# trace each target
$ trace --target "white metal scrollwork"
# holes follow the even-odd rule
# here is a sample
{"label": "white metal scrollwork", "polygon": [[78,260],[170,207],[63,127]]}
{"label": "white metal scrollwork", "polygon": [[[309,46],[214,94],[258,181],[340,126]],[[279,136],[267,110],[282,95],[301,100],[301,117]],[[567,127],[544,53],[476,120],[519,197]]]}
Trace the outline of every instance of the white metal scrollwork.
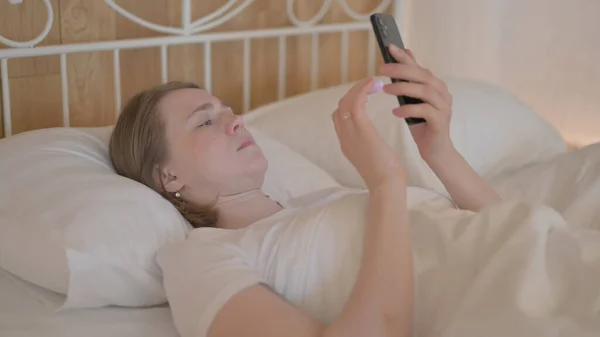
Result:
{"label": "white metal scrollwork", "polygon": [[[22,48],[33,47],[38,44],[44,39],[46,38],[52,28],[54,16],[53,9],[50,0],[42,0],[46,7],[47,11],[47,21],[45,26],[42,32],[35,38],[31,40],[22,42],[12,40],[5,37],[0,34],[0,43],[4,44],[10,47],[17,48]],[[23,0],[7,0],[12,5],[19,5],[23,3]]]}
{"label": "white metal scrollwork", "polygon": [[[212,29],[230,20],[250,5],[255,0],[228,0],[219,8],[213,12],[199,19],[192,21],[191,0],[181,0],[182,18],[182,22],[180,27],[167,26],[156,24],[141,18],[125,9],[113,0],[103,0],[107,5],[117,13],[137,24],[144,27],[157,32],[171,35],[188,36]],[[0,42],[10,47],[21,48],[34,47],[47,37],[53,24],[54,14],[50,0],[40,0],[44,3],[47,10],[47,22],[42,32],[35,38],[29,41],[20,42],[12,40],[0,35]],[[320,22],[332,6],[334,0],[324,0],[320,9],[311,19],[305,20],[299,20],[294,11],[294,6],[295,0],[287,0],[287,13],[288,17],[295,27],[308,27],[313,26]],[[382,0],[377,7],[370,12],[365,14],[360,14],[355,11],[348,5],[347,0],[337,0],[344,12],[356,21],[362,21],[368,18],[371,13],[384,11],[391,4],[392,0]],[[8,0],[9,4],[16,5],[22,4],[24,0]]]}
{"label": "white metal scrollwork", "polygon": [[375,13],[382,12],[388,8],[393,0],[385,0],[381,1],[379,5],[374,9],[370,12],[365,14],[360,14],[356,12],[348,5],[347,0],[338,0],[340,5],[345,12],[349,16],[357,21],[361,21],[367,19],[371,14]]}
{"label": "white metal scrollwork", "polygon": [[[67,56],[75,52],[112,51],[113,61],[115,112],[117,117],[121,110],[121,77],[120,50],[160,47],[160,65],[161,81],[166,82],[169,78],[169,54],[168,49],[171,45],[194,44],[202,43],[204,48],[204,85],[209,92],[212,84],[212,56],[211,47],[213,42],[234,40],[243,41],[243,112],[248,111],[251,105],[251,40],[255,38],[278,38],[278,99],[285,99],[287,56],[286,40],[288,36],[304,35],[309,34],[312,38],[310,79],[311,89],[318,89],[319,61],[319,36],[323,33],[341,33],[340,80],[345,83],[348,79],[348,63],[349,31],[367,31],[371,29],[368,18],[372,13],[384,11],[393,1],[397,7],[401,0],[380,0],[379,4],[369,13],[358,13],[349,6],[346,0],[337,0],[342,10],[356,22],[320,24],[335,0],[323,0],[321,7],[311,19],[299,20],[294,11],[295,0],[287,0],[287,14],[293,26],[267,29],[242,30],[234,32],[208,33],[206,31],[227,22],[249,6],[255,0],[224,0],[218,10],[193,21],[191,0],[181,0],[181,25],[176,27],[156,24],[141,18],[124,9],[113,0],[104,0],[104,3],[121,16],[141,26],[157,32],[170,35],[150,38],[66,44],[35,47],[47,37],[53,24],[54,14],[50,0],[41,0],[46,8],[48,16],[44,29],[37,37],[29,41],[20,42],[12,40],[0,35],[0,43],[14,48],[0,49],[0,93],[2,97],[2,115],[4,127],[4,136],[11,136],[12,130],[10,83],[8,75],[8,59],[27,57],[55,55],[60,55],[61,98],[63,110],[63,126],[70,126],[69,92]],[[369,34],[367,53],[368,74],[375,74],[376,43],[373,34]],[[8,4],[16,6],[22,4],[24,0],[8,0]]]}
{"label": "white metal scrollwork", "polygon": [[226,22],[234,17],[251,4],[255,0],[245,0],[235,8],[234,6],[240,1],[236,0],[229,0],[217,10],[203,17],[192,22],[191,0],[182,0],[182,22],[181,27],[175,27],[160,25],[150,22],[135,15],[116,4],[114,0],[104,0],[106,4],[119,14],[139,25],[157,32],[174,35],[181,35],[186,36],[199,33],[216,27]]}
{"label": "white metal scrollwork", "polygon": [[[289,18],[296,27],[307,27],[312,26],[320,22],[330,9],[333,3],[333,0],[324,0],[323,4],[319,11],[310,19],[305,21],[299,20],[294,12],[294,6],[295,0],[287,0],[287,13]],[[356,21],[362,21],[368,18],[371,14],[383,11],[391,4],[392,0],[382,0],[377,7],[370,12],[365,14],[360,14],[355,11],[348,5],[347,0],[338,0],[338,2],[345,13]]]}
{"label": "white metal scrollwork", "polygon": [[288,17],[292,22],[295,26],[300,27],[312,26],[320,21],[326,14],[329,10],[333,2],[332,0],[325,0],[320,10],[316,13],[314,17],[308,20],[304,21],[299,20],[296,16],[294,12],[294,4],[295,0],[287,0],[287,11]]}

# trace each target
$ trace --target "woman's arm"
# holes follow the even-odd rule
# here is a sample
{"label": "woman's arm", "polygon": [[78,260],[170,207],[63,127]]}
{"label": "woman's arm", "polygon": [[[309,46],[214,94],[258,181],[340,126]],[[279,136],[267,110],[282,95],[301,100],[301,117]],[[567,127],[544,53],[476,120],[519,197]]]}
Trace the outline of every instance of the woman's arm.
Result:
{"label": "woman's arm", "polygon": [[450,136],[450,127],[453,100],[446,84],[427,70],[418,65],[413,54],[408,50],[404,51],[390,45],[390,52],[399,63],[382,65],[381,71],[382,75],[409,80],[411,82],[399,82],[386,85],[383,91],[395,95],[405,95],[423,100],[423,104],[410,104],[394,109],[393,113],[399,117],[420,117],[426,119],[425,123],[410,126],[410,131],[422,157],[429,165],[444,185],[458,206],[463,209],[477,211],[490,204],[501,199],[487,182],[480,177],[453,146]]}
{"label": "woman's arm", "polygon": [[413,260],[407,210],[406,187],[387,184],[382,187],[370,190],[370,210],[364,240],[364,245],[361,265],[354,289],[340,318],[329,327],[330,331],[326,336],[336,337],[340,336],[412,336],[413,300]]}
{"label": "woman's arm", "polygon": [[328,325],[320,324],[305,313],[287,302],[267,287],[262,285],[250,287],[231,298],[224,306],[216,317],[209,331],[208,337],[234,337],[238,336],[257,337],[381,337],[387,336],[402,337],[411,336],[412,324],[413,290],[412,255],[406,205],[406,186],[402,183],[391,182],[370,191],[370,206],[364,242],[361,264],[353,290],[340,315]]}
{"label": "woman's arm", "polygon": [[474,170],[456,149],[452,148],[437,155],[429,157],[425,159],[428,164],[447,189],[455,203],[462,209],[467,209],[476,212],[490,204],[500,201],[500,197],[486,181]]}

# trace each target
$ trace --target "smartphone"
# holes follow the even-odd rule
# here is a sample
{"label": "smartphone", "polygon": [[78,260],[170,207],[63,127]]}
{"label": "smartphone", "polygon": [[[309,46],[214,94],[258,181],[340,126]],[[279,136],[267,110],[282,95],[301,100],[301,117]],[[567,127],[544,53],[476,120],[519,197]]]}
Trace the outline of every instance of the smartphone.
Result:
{"label": "smartphone", "polygon": [[[388,47],[391,43],[402,49],[405,49],[405,47],[395,20],[393,16],[389,14],[385,14],[375,13],[370,16],[371,22],[375,36],[378,42],[379,48],[385,63],[398,63],[389,52]],[[401,107],[406,104],[419,104],[424,102],[422,100],[406,96],[396,96]],[[427,122],[422,118],[414,118],[410,117],[405,119],[408,125],[412,125]],[[392,78],[391,82],[400,82],[398,81],[408,82],[405,80]]]}

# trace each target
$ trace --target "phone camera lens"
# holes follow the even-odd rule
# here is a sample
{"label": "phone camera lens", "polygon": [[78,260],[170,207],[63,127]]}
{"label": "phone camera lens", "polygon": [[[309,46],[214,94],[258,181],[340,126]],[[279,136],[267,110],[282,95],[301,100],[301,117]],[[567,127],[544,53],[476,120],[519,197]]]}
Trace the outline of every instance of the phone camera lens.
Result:
{"label": "phone camera lens", "polygon": [[377,19],[378,23],[382,26],[385,26],[385,24],[383,20],[381,19],[383,18],[378,17]]}

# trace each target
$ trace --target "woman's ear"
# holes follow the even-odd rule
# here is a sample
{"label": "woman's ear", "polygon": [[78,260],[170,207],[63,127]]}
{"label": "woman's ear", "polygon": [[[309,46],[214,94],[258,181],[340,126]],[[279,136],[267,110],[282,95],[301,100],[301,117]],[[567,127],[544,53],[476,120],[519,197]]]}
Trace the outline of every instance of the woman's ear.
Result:
{"label": "woman's ear", "polygon": [[162,169],[158,169],[159,174],[159,178],[161,182],[161,185],[165,188],[166,192],[171,193],[175,193],[179,191],[183,188],[183,185],[174,173],[166,169]]}

